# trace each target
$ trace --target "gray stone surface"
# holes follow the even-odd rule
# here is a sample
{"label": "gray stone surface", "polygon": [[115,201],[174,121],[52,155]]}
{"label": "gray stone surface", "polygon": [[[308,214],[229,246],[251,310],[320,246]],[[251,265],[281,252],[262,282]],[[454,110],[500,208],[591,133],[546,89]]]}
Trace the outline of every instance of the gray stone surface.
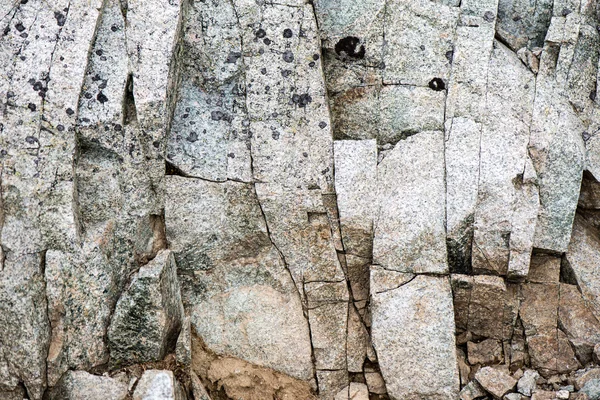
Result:
{"label": "gray stone surface", "polygon": [[452,296],[449,282],[447,277],[420,276],[396,289],[372,295],[373,314],[372,337],[384,379],[390,396],[397,399],[418,399],[424,397],[434,399],[457,399],[459,389],[459,378],[456,358],[454,332],[454,318],[452,310]]}
{"label": "gray stone surface", "polygon": [[373,262],[387,269],[405,272],[448,273],[445,239],[445,198],[443,146],[443,131],[428,131],[419,133],[399,142],[378,166],[377,177],[378,187],[378,211],[375,224],[373,251]]}
{"label": "gray stone surface", "polygon": [[67,371],[53,389],[49,393],[49,399],[54,400],[124,400],[128,395],[128,385],[116,379],[106,376],[99,376],[90,374],[84,371]]}
{"label": "gray stone surface", "polygon": [[133,400],[183,400],[185,396],[179,384],[175,378],[172,371],[164,370],[155,370],[151,369],[145,371],[136,386],[133,396]]}
{"label": "gray stone surface", "polygon": [[125,365],[160,360],[175,349],[175,345],[182,327],[182,322],[184,311],[177,276],[177,269],[173,253],[169,250],[162,250],[147,264],[141,267],[139,271],[131,277],[131,282],[122,295],[116,305],[108,331],[108,337],[111,361],[115,365]]}
{"label": "gray stone surface", "polygon": [[[168,176],[166,180],[167,193],[165,214],[167,237],[177,262],[184,306],[189,310],[193,328],[211,350],[219,354],[235,356],[256,364],[272,368],[304,380],[309,380],[313,373],[308,325],[303,313],[300,298],[280,253],[270,240],[265,220],[252,185],[235,182],[214,183],[198,179]],[[296,343],[292,348],[288,343]]]}

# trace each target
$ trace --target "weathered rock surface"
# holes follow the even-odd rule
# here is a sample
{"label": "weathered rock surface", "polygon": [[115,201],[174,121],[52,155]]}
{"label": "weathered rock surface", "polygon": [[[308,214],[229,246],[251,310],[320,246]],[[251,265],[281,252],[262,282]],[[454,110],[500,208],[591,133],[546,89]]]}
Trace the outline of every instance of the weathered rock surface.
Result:
{"label": "weathered rock surface", "polygon": [[[452,296],[449,281],[444,277],[421,276],[416,277],[411,281],[395,289],[373,295],[373,308],[372,337],[388,392],[392,398],[417,399],[425,397],[439,399],[454,399],[458,396],[459,386],[459,376],[457,367],[454,334],[454,320],[452,310]],[[415,375],[410,372],[416,370],[420,373]]]}
{"label": "weathered rock surface", "polygon": [[597,397],[600,312],[598,271],[600,242],[600,107],[598,98],[600,43],[598,0],[281,0],[277,1],[109,0],[72,1],[10,0],[0,2],[0,399],[83,398],[183,398],[263,400],[268,399],[388,399],[587,399]]}
{"label": "weathered rock surface", "polygon": [[116,379],[104,376],[100,376],[92,375],[84,371],[67,371],[49,394],[49,399],[82,400],[99,400],[103,399],[110,400],[124,400],[128,395],[128,385]]}
{"label": "weathered rock surface", "polygon": [[161,250],[154,259],[140,269],[132,278],[131,283],[118,301],[109,327],[108,334],[111,362],[117,365],[122,364],[133,364],[161,360],[170,352],[174,350],[177,339],[181,330],[184,311],[181,299],[174,256],[170,250]]}

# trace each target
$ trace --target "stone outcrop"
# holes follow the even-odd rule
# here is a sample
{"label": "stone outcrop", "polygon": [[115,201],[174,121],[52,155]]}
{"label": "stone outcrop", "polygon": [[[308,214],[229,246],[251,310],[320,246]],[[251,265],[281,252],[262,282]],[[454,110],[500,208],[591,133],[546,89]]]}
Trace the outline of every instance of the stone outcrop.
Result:
{"label": "stone outcrop", "polygon": [[7,0],[0,2],[0,399],[159,398],[179,399],[304,400],[581,399],[598,397],[600,372],[600,104],[597,98],[600,56],[600,6],[597,0],[201,0]]}

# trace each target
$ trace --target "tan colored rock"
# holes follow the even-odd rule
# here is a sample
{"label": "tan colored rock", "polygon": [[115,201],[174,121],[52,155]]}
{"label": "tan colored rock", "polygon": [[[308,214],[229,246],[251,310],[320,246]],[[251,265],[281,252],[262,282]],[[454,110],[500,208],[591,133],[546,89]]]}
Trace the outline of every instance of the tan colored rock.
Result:
{"label": "tan colored rock", "polygon": [[543,254],[534,254],[531,259],[531,263],[527,279],[529,282],[542,283],[558,283],[559,279],[561,258],[555,256]]}
{"label": "tan colored rock", "polygon": [[349,386],[346,387],[336,394],[334,400],[369,400],[369,392],[366,385],[362,383],[351,382]]}
{"label": "tan colored rock", "polygon": [[574,385],[576,390],[580,390],[588,381],[595,379],[600,379],[600,368],[592,368],[586,371],[579,371],[575,374]]}
{"label": "tan colored rock", "polygon": [[365,379],[370,393],[383,394],[387,393],[386,385],[381,373],[377,372],[365,372]]}
{"label": "tan colored rock", "polygon": [[471,365],[479,364],[484,366],[488,365],[501,363],[503,359],[503,352],[502,343],[495,339],[488,339],[478,343],[470,342],[467,343],[468,356],[468,360]]}
{"label": "tan colored rock", "polygon": [[533,394],[531,398],[531,400],[556,400],[556,393],[552,391],[536,390]]}
{"label": "tan colored rock", "polygon": [[128,395],[128,385],[116,379],[105,376],[98,376],[90,374],[84,371],[68,371],[50,392],[49,397],[50,400],[124,400]]}
{"label": "tan colored rock", "polygon": [[483,367],[475,374],[475,378],[482,387],[496,398],[500,398],[513,389],[517,383],[516,380],[506,373],[490,367]]}
{"label": "tan colored rock", "polygon": [[464,386],[469,382],[471,373],[471,368],[467,362],[466,356],[463,350],[457,347],[457,352],[458,366],[460,377],[461,385]]}
{"label": "tan colored rock", "polygon": [[558,322],[574,348],[576,355],[582,364],[586,364],[592,360],[594,350],[594,346],[600,343],[600,323],[588,307],[577,287],[578,286],[560,283],[560,299],[558,311]]}

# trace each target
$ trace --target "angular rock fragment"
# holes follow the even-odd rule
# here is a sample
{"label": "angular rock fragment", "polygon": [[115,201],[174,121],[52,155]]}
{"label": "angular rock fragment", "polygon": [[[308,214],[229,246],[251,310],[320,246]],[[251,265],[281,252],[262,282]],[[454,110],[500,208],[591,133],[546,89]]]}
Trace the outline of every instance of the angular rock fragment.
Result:
{"label": "angular rock fragment", "polygon": [[517,387],[518,392],[526,396],[531,396],[533,392],[535,392],[537,385],[537,380],[541,378],[537,371],[527,369],[524,373],[522,377],[518,380]]}
{"label": "angular rock fragment", "polygon": [[419,133],[399,142],[380,164],[377,171],[379,210],[375,225],[373,252],[374,263],[388,269],[404,272],[448,273],[444,226],[445,214],[445,197],[443,155],[443,131],[429,131]]}
{"label": "angular rock fragment", "polygon": [[184,312],[180,294],[177,270],[172,252],[168,250],[162,250],[154,259],[140,269],[132,278],[131,283],[117,303],[108,332],[111,361],[114,365],[123,365],[162,360],[169,352],[175,350],[175,345],[181,329]]}
{"label": "angular rock fragment", "polygon": [[[454,319],[452,311],[452,297],[449,283],[445,277],[421,276],[416,277],[408,283],[395,289],[372,295],[372,340],[377,352],[379,362],[389,395],[394,398],[415,399],[424,397],[444,399],[454,399],[458,397],[459,379],[456,358],[454,332]],[[413,374],[416,369],[419,373]]]}
{"label": "angular rock fragment", "polygon": [[[166,180],[167,196],[165,208],[165,219],[168,239],[177,261],[184,305],[189,309],[192,326],[211,350],[218,354],[232,355],[256,364],[273,368],[303,380],[309,380],[313,375],[308,324],[304,316],[299,296],[279,252],[270,240],[265,220],[252,185],[238,182],[217,183],[169,175]],[[288,343],[296,343],[292,348]]]}
{"label": "angular rock fragment", "polygon": [[481,140],[481,162],[479,180],[478,201],[474,224],[473,261],[473,271],[503,275],[510,273],[526,277],[533,241],[532,221],[537,215],[537,194],[535,186],[535,172],[531,166],[527,152],[527,147],[529,140],[529,126],[534,97],[535,81],[532,73],[526,69],[511,51],[498,42],[494,42],[494,49],[490,60],[489,75],[503,77],[499,80],[490,81],[487,90],[487,106],[483,126]]}
{"label": "angular rock fragment", "polygon": [[133,394],[133,400],[157,399],[166,400],[182,400],[186,398],[180,385],[174,376],[172,371],[164,370],[146,370],[138,382],[135,390]]}
{"label": "angular rock fragment", "polygon": [[182,323],[181,330],[180,330],[176,345],[176,357],[178,362],[187,365],[191,362],[191,323],[189,317],[184,317]]}
{"label": "angular rock fragment", "polygon": [[459,400],[474,400],[485,396],[487,392],[485,391],[477,381],[471,381],[465,385],[461,390],[459,394]]}
{"label": "angular rock fragment", "polygon": [[467,345],[469,363],[472,365],[479,364],[484,366],[494,364],[498,364],[503,360],[502,349],[502,345],[500,341],[493,339],[488,339],[478,343],[468,342]]}
{"label": "angular rock fragment", "polygon": [[84,371],[67,371],[53,389],[49,393],[49,400],[124,400],[128,395],[128,385],[116,379],[105,376],[98,376],[90,374]]}
{"label": "angular rock fragment", "polygon": [[344,247],[347,254],[369,258],[372,254],[373,221],[375,216],[376,188],[377,147],[375,140],[352,141],[334,141],[335,177],[335,186],[340,217],[340,222]]}
{"label": "angular rock fragment", "polygon": [[502,398],[505,394],[513,389],[517,383],[517,381],[509,375],[502,371],[489,367],[483,367],[475,374],[475,378],[482,387],[496,398]]}
{"label": "angular rock fragment", "polygon": [[369,392],[366,384],[352,382],[349,386],[343,389],[339,392],[335,396],[334,400],[369,400]]}

